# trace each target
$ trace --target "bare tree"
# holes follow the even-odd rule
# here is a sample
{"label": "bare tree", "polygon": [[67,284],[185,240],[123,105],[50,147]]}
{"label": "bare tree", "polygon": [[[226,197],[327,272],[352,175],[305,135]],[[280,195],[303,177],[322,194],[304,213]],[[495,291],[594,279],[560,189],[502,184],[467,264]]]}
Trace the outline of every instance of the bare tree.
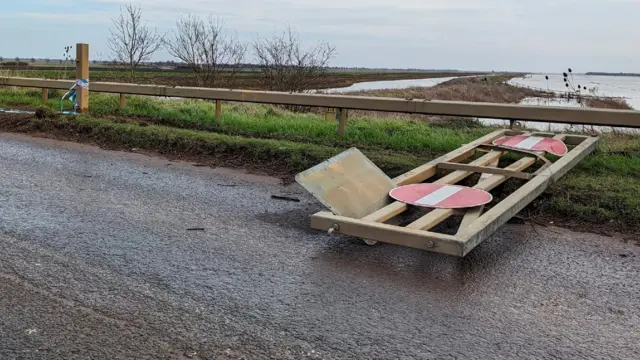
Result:
{"label": "bare tree", "polygon": [[309,89],[313,82],[324,75],[328,65],[335,53],[335,46],[322,41],[313,48],[303,49],[298,33],[289,25],[282,34],[275,34],[270,38],[259,38],[253,41],[254,54],[259,64],[263,79],[263,85],[270,90],[278,91],[301,92]]}
{"label": "bare tree", "polygon": [[[176,27],[168,38],[164,42],[169,53],[186,64],[194,72],[199,83],[205,86],[215,86],[219,85],[232,86],[246,52],[246,46],[239,41],[235,35],[230,35],[225,31],[223,22],[210,16],[206,21],[195,15],[190,14],[181,18],[176,23]],[[226,69],[227,74],[222,76]]]}
{"label": "bare tree", "polygon": [[148,61],[156,51],[158,51],[162,44],[162,36],[154,29],[150,29],[147,25],[142,22],[142,11],[141,7],[136,7],[131,4],[121,7],[121,15],[113,21],[115,28],[110,30],[110,35],[108,39],[108,47],[113,53],[115,61],[126,66],[131,73],[131,77],[133,78],[137,69],[143,61]]}

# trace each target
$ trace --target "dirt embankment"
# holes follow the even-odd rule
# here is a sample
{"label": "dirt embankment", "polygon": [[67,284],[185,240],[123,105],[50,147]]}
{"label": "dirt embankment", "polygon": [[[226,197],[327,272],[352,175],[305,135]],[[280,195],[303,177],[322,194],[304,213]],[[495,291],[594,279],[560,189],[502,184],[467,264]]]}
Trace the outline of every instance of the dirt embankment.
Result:
{"label": "dirt embankment", "polygon": [[[413,99],[459,101],[517,104],[527,98],[557,98],[558,94],[546,91],[509,85],[507,81],[521,74],[512,74],[512,75],[482,76],[460,78],[454,79],[432,87],[416,87],[401,89],[388,89],[361,91],[349,93],[349,95],[362,96],[387,97]],[[623,99],[602,97],[582,96],[581,100],[584,106],[596,108],[617,109],[632,109]],[[376,112],[356,111],[353,115],[383,117],[396,116],[388,114]]]}

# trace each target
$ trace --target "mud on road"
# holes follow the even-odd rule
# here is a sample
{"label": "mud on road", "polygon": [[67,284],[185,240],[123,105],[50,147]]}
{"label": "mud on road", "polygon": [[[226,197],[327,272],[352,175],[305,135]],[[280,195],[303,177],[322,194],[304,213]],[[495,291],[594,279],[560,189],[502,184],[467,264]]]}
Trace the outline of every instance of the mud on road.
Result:
{"label": "mud on road", "polygon": [[[295,184],[283,187],[279,180],[222,169],[213,169],[141,155],[106,151],[89,146],[3,134],[0,139],[0,359],[384,359],[591,358],[640,359],[640,247],[630,241],[551,228],[507,225],[463,260],[389,245],[370,247],[353,238],[335,237],[308,229],[308,216],[322,207]],[[300,202],[273,199],[272,195],[298,198]]]}

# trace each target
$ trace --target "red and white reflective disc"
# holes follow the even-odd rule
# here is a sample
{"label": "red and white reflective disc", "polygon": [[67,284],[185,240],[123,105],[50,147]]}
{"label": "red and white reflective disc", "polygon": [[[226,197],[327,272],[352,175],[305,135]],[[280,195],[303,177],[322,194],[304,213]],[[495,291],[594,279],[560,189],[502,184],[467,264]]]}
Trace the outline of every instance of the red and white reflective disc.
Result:
{"label": "red and white reflective disc", "polygon": [[394,199],[401,202],[416,206],[432,208],[454,209],[459,208],[467,208],[480,206],[491,202],[493,198],[491,194],[485,191],[463,186],[431,183],[425,183],[423,184],[415,184],[398,187],[390,191],[389,195]]}
{"label": "red and white reflective disc", "polygon": [[568,151],[566,144],[559,140],[551,138],[521,135],[520,135],[516,136],[504,137],[496,140],[492,143],[497,146],[502,146],[519,149],[535,151],[544,151],[557,156],[564,156]]}

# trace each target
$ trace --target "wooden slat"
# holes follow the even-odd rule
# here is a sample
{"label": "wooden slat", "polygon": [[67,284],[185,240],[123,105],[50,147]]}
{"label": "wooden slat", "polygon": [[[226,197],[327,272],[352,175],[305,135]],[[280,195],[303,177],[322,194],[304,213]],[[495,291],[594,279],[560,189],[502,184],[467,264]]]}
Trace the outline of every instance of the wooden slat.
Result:
{"label": "wooden slat", "polygon": [[[484,211],[485,205],[475,207],[468,210],[464,215],[459,226],[458,233],[468,226],[480,217]],[[530,135],[530,132],[517,131],[514,135],[512,132],[508,132],[504,135],[510,136],[517,135]],[[491,174],[483,173],[478,181],[481,182],[491,177]],[[493,163],[488,165],[494,168],[497,168],[499,164],[497,161]]]}
{"label": "wooden slat", "polygon": [[47,88],[43,88],[42,91],[42,102],[45,103],[48,101],[48,96],[49,90]]}
{"label": "wooden slat", "polygon": [[[561,123],[625,127],[640,127],[640,111],[604,109],[537,106],[450,101],[439,101],[409,100],[405,99],[316,94],[295,94],[276,92],[219,89],[188,87],[175,87],[118,83],[91,83],[91,92],[124,93],[138,95],[163,96],[246,102],[323,107],[432,115],[461,116]],[[58,89],[67,89],[72,85],[67,81],[20,78],[0,78],[0,85]]]}
{"label": "wooden slat", "polygon": [[417,230],[414,230],[387,224],[366,221],[334,215],[329,212],[322,212],[314,214],[311,218],[311,228],[327,231],[335,225],[339,225],[335,233],[364,238],[382,242],[394,244],[456,256],[461,256],[463,248],[461,243],[456,237],[452,236]]}
{"label": "wooden slat", "polygon": [[421,166],[395,178],[394,182],[399,186],[418,183],[422,182],[436,175],[437,171],[437,164],[444,162],[458,162],[470,158],[474,153],[474,149],[480,144],[488,144],[504,135],[507,130],[497,130],[483,137],[461,147],[453,151],[431,161]]}
{"label": "wooden slat", "polygon": [[[362,219],[366,221],[384,222],[400,214],[408,209],[408,205],[401,202],[395,201]],[[434,182],[436,183],[447,184],[454,184],[461,181],[474,173],[470,171],[456,171]],[[470,164],[477,165],[485,165],[499,159],[503,152],[489,152]],[[437,172],[438,163],[432,166],[434,166]]]}
{"label": "wooden slat", "polygon": [[477,173],[489,174],[498,175],[505,175],[510,177],[522,179],[529,180],[535,175],[527,173],[511,171],[505,169],[483,166],[475,166],[467,164],[447,163],[439,163],[439,168],[451,170],[460,170],[469,171]]}
{"label": "wooden slat", "polygon": [[[413,229],[429,230],[455,213],[454,209],[435,209],[419,219],[408,225],[407,227]],[[492,175],[491,177],[481,182],[477,186],[473,187],[481,190],[490,191],[510,178],[508,176],[498,175]],[[534,164],[536,160],[530,157],[526,157],[519,160],[506,168],[507,170],[516,171],[521,171],[529,167]]]}
{"label": "wooden slat", "polygon": [[459,227],[458,234],[466,228],[481,216],[484,210],[485,206],[484,205],[482,206],[476,207],[468,210],[464,215]]}
{"label": "wooden slat", "polygon": [[[485,205],[472,208],[466,211],[460,224],[459,227],[458,233],[468,226],[481,216],[485,209]],[[519,135],[530,135],[530,133],[528,132],[519,131],[515,134],[509,134],[514,132],[511,131],[504,134],[508,136]],[[483,173],[479,179],[479,183],[487,179],[491,178],[492,174],[487,173]],[[499,164],[499,160],[487,165],[494,168],[497,168]]]}
{"label": "wooden slat", "polygon": [[546,190],[549,185],[555,182],[589,154],[596,149],[599,138],[594,137],[585,139],[582,143],[552,165],[547,171],[533,179],[488,211],[464,230],[459,233],[459,238],[465,242],[464,255],[468,254],[472,250],[480,243],[494,232]]}

